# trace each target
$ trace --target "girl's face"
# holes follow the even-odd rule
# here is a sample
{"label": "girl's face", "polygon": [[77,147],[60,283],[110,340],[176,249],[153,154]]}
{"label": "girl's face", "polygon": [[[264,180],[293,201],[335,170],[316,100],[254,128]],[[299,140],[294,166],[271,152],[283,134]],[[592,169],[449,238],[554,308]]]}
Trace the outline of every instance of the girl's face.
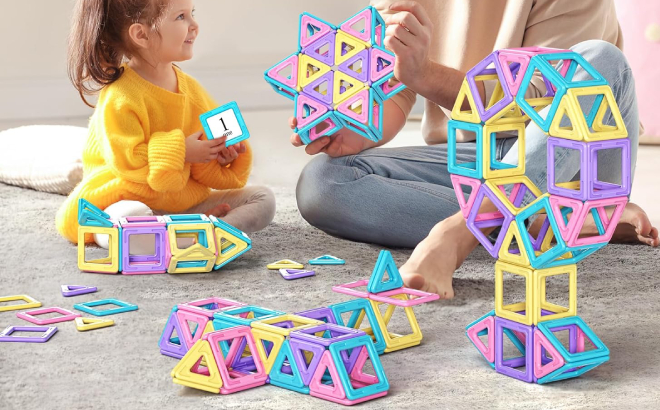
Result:
{"label": "girl's face", "polygon": [[160,28],[160,36],[159,43],[157,47],[162,62],[177,62],[191,59],[193,55],[193,44],[199,32],[199,27],[194,18],[194,7],[191,0],[171,0],[169,8],[162,21]]}

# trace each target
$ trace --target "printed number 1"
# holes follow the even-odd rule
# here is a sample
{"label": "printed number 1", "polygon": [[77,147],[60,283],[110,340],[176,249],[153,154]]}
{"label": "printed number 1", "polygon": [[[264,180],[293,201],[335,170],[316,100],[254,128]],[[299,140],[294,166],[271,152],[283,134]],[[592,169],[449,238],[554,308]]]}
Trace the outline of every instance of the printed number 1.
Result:
{"label": "printed number 1", "polygon": [[228,130],[225,123],[223,118],[220,118],[220,120],[222,123],[225,131],[229,131]]}

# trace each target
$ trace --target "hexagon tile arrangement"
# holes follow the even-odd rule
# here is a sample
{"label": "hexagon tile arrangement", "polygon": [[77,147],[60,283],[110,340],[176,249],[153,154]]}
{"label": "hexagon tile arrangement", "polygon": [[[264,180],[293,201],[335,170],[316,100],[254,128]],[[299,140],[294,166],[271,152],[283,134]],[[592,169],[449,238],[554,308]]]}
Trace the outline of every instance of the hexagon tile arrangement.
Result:
{"label": "hexagon tile arrangement", "polygon": [[[520,380],[542,384],[578,376],[609,360],[609,350],[577,314],[577,263],[605,246],[609,241],[628,201],[631,188],[630,161],[630,143],[624,123],[608,83],[582,56],[569,50],[533,47],[495,51],[468,72],[452,112],[448,128],[448,169],[467,227],[497,261],[495,265],[495,309],[466,327],[467,336],[491,366],[498,372]],[[547,146],[547,193],[543,194],[525,174],[525,129],[529,119],[549,135]],[[457,134],[458,130],[475,135],[477,147],[476,162],[459,163],[456,154]],[[517,159],[508,163],[496,160],[495,139],[504,133],[517,136]],[[563,180],[554,165],[572,151],[580,162],[579,180]],[[524,301],[516,301],[505,288],[505,273],[525,281]],[[568,288],[563,306],[548,291],[550,278],[563,279],[563,283],[551,287]],[[619,176],[605,178],[599,171],[599,163],[620,164]],[[546,95],[530,98],[527,92],[534,78],[545,84]],[[492,97],[483,100],[477,82],[494,82]],[[597,233],[585,237],[581,230],[588,218],[593,219]],[[497,210],[482,207],[485,197],[489,199]]]}
{"label": "hexagon tile arrangement", "polygon": [[395,55],[383,47],[385,35],[385,23],[375,8],[369,6],[344,22],[337,27],[308,13],[301,14],[300,18],[298,48],[296,52],[266,71],[264,77],[274,90],[295,102],[296,132],[300,135],[302,142],[307,144],[323,136],[332,134],[343,128],[349,129],[368,139],[376,142],[382,139],[383,103],[406,87],[394,78]]}

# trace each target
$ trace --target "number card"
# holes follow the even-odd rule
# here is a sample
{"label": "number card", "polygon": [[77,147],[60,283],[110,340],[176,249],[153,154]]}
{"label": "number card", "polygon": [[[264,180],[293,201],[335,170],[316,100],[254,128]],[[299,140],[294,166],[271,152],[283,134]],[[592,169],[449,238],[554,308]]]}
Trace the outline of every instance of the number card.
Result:
{"label": "number card", "polygon": [[231,102],[201,115],[200,118],[204,131],[208,139],[217,139],[225,136],[227,137],[225,145],[227,147],[249,138],[249,133],[236,102]]}

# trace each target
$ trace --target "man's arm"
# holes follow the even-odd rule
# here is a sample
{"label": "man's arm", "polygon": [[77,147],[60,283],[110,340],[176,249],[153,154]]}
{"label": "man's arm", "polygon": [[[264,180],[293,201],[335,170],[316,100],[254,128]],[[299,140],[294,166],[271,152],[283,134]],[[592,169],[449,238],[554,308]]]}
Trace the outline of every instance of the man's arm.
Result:
{"label": "man's arm", "polygon": [[[386,32],[385,44],[397,57],[395,68],[395,77],[413,91],[440,106],[451,111],[465,76],[463,72],[432,61],[428,57],[433,29],[433,24],[426,11],[420,4],[414,1],[399,1],[394,3],[382,5],[388,9],[378,9],[385,14],[384,19],[387,27]],[[486,98],[483,83],[477,83],[482,100]]]}

